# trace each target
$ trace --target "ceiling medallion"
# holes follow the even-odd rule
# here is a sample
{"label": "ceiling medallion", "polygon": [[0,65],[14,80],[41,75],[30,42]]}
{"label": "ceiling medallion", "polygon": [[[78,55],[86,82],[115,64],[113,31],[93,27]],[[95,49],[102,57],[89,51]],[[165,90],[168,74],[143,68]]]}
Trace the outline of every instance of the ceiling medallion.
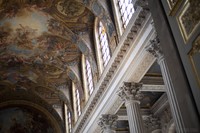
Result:
{"label": "ceiling medallion", "polygon": [[85,9],[85,7],[81,4],[75,1],[69,0],[65,1],[67,0],[61,0],[63,1],[59,1],[56,6],[56,7],[59,12],[67,17],[73,18],[71,17],[77,17],[84,13]]}

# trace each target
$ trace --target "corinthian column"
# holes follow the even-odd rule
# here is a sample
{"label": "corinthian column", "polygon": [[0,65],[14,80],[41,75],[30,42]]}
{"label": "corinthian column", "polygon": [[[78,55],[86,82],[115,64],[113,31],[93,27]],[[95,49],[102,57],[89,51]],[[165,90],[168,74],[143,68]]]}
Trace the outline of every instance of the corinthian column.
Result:
{"label": "corinthian column", "polygon": [[168,68],[163,55],[160,45],[159,39],[156,37],[155,39],[150,41],[150,46],[149,44],[146,48],[147,51],[157,58],[157,61],[160,66],[164,82],[166,86],[166,91],[168,96],[168,100],[170,105],[173,118],[175,122],[176,127],[176,131],[179,133],[186,133],[187,131],[187,129],[184,124],[182,117],[181,111],[179,107],[179,103],[176,96],[177,95],[174,90],[176,90],[175,89],[172,82],[171,77],[170,77]]}
{"label": "corinthian column", "polygon": [[140,99],[144,98],[143,97],[139,90],[142,86],[142,84],[141,83],[125,82],[123,86],[124,87],[121,87],[118,93],[118,94],[124,102],[125,100],[125,104],[127,111],[128,116],[129,128],[131,133],[144,133],[144,126],[140,110]]}
{"label": "corinthian column", "polygon": [[112,129],[115,127],[117,118],[118,118],[117,115],[105,114],[103,114],[99,119],[98,125],[102,128],[103,133],[114,133],[116,132]]}
{"label": "corinthian column", "polygon": [[144,117],[144,124],[148,133],[162,133],[161,128],[161,124],[160,119],[155,116],[151,114],[151,115]]}

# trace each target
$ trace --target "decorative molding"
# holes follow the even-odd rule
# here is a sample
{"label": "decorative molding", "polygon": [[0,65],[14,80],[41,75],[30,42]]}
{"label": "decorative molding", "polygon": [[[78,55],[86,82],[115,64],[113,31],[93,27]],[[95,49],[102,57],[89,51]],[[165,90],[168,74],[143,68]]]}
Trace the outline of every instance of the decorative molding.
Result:
{"label": "decorative molding", "polygon": [[170,16],[174,16],[180,7],[181,3],[182,5],[183,0],[167,0],[167,1],[169,5],[170,10],[169,15]]}

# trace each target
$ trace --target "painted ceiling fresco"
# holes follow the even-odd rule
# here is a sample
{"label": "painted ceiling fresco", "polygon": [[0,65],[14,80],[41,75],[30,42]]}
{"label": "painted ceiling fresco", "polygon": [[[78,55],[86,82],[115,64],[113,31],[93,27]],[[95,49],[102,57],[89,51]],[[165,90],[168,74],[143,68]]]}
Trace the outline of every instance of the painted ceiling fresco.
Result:
{"label": "painted ceiling fresco", "polygon": [[[91,11],[82,4],[73,0],[14,0],[10,1],[4,0],[0,0],[0,76],[0,86],[5,86],[14,90],[19,89],[27,90],[32,89],[40,96],[48,99],[48,95],[52,99],[59,100],[59,95],[57,87],[64,84],[70,85],[71,80],[77,81],[81,70],[80,65],[81,54],[88,52],[89,54],[89,48],[92,42],[87,42],[83,40],[89,40],[93,37],[94,15]],[[80,35],[87,37],[81,39]]]}
{"label": "painted ceiling fresco", "polygon": [[40,113],[39,111],[22,107],[9,107],[0,110],[0,122],[1,120],[0,127],[0,133],[56,133],[54,128],[50,122],[48,121],[50,121],[45,115]]}

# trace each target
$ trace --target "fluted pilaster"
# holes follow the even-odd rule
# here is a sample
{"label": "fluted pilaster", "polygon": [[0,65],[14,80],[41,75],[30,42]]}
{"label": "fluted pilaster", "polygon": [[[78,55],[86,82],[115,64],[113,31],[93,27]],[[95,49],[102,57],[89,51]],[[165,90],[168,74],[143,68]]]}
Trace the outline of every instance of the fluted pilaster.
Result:
{"label": "fluted pilaster", "polygon": [[144,126],[141,114],[140,107],[140,100],[143,98],[143,94],[138,90],[142,87],[142,84],[141,83],[125,82],[123,86],[124,87],[121,87],[118,93],[118,94],[123,101],[125,101],[125,105],[127,110],[129,124],[129,128],[131,133],[144,133]]}
{"label": "fluted pilaster", "polygon": [[173,82],[172,84],[171,78],[169,74],[169,71],[166,63],[161,49],[160,44],[158,37],[154,38],[156,39],[150,41],[150,43],[146,48],[147,51],[157,58],[157,61],[160,66],[164,82],[166,86],[166,90],[168,97],[169,103],[172,111],[172,115],[176,125],[176,129],[178,133],[185,133],[187,128],[186,128],[182,119],[181,112],[179,106],[178,101],[176,97],[175,88],[173,86]]}

